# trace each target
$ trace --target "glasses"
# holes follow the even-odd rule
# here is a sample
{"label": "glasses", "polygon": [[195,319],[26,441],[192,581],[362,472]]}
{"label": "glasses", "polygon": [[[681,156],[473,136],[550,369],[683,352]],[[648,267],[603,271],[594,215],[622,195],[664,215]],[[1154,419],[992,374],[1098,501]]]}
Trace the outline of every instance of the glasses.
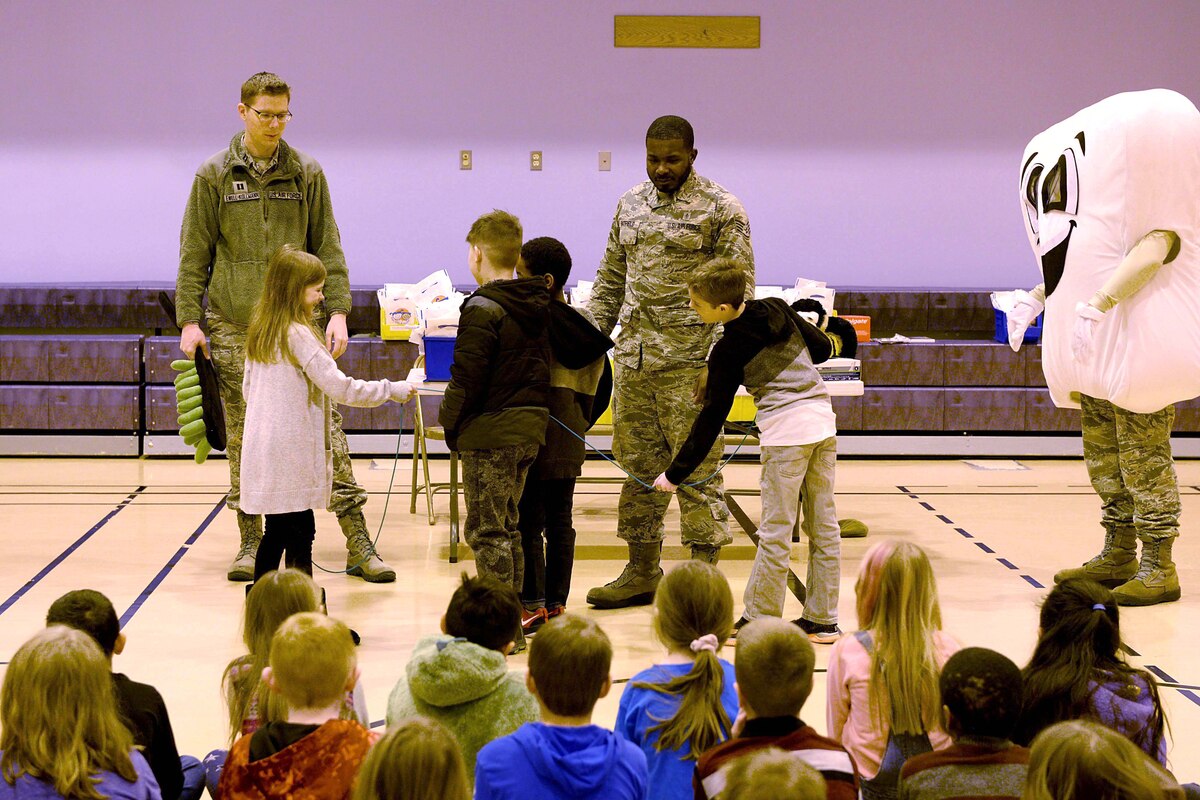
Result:
{"label": "glasses", "polygon": [[285,124],[295,117],[290,111],[279,113],[269,113],[260,111],[250,106],[247,106],[248,109],[254,112],[262,123],[269,124],[273,121],[277,122],[281,124]]}

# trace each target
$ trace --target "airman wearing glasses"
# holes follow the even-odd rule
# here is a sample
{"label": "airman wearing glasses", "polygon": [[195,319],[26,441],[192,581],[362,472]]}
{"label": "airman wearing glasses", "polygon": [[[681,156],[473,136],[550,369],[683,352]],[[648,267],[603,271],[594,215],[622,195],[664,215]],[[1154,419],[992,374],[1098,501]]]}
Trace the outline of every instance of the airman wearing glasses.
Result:
{"label": "airman wearing glasses", "polygon": [[[227,423],[227,447],[231,484],[228,505],[236,511],[241,538],[239,551],[227,574],[230,580],[252,580],[255,551],[262,535],[262,518],[240,512],[240,459],[245,407],[242,390],[246,326],[263,287],[267,260],[281,245],[292,244],[319,257],[327,269],[324,307],[316,310],[324,320],[327,347],[335,358],[345,352],[348,337],[346,317],[351,307],[348,273],[324,173],[316,160],[288,145],[282,134],[292,118],[289,85],[275,74],[263,72],[251,76],[242,86],[237,111],[245,128],[234,135],[228,147],[206,160],[196,172],[183,220],[176,292],[177,322],[182,331],[179,348],[191,358],[199,347],[207,354],[210,346],[199,324],[204,317],[211,340],[211,355],[217,367]],[[361,511],[368,496],[354,479],[340,416],[335,408],[332,432],[334,483],[331,505],[347,538],[347,571],[373,582],[392,582],[396,574],[376,554]],[[207,293],[207,310],[202,312],[202,300]]]}

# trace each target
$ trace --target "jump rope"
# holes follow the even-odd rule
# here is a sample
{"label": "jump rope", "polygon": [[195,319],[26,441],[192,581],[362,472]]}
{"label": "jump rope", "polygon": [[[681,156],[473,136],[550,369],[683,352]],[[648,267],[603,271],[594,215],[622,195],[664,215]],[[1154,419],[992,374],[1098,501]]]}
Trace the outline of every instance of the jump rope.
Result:
{"label": "jump rope", "polygon": [[[742,439],[735,447],[734,451],[724,458],[714,472],[700,480],[678,484],[678,490],[699,491],[695,489],[718,476],[738,453],[749,438],[758,433],[749,426],[727,421],[724,425],[742,433]],[[549,418],[614,466],[628,477],[644,487],[653,490],[654,486],[625,469],[613,458],[592,444],[561,420],[550,414]],[[381,535],[386,518],[400,456],[403,429],[397,435],[392,468],[387,491],[378,529],[372,543],[374,550]],[[329,569],[322,566],[314,560],[313,566],[326,574],[345,574],[365,563],[368,558],[364,558],[342,570]],[[443,396],[444,391],[413,386],[414,395]],[[417,458],[416,445],[414,441],[413,458]]]}

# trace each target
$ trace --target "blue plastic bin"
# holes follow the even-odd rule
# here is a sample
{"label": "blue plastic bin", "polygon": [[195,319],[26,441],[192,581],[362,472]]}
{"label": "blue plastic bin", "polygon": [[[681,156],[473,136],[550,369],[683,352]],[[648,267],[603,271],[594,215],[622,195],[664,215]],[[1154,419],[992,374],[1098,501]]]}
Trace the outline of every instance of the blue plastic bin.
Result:
{"label": "blue plastic bin", "polygon": [[[995,319],[995,341],[1002,343],[1008,343],[1007,317],[1006,313],[998,309],[994,309]],[[1030,326],[1026,329],[1023,340],[1024,343],[1033,343],[1039,341],[1042,330],[1042,323],[1044,314],[1038,316]]]}
{"label": "blue plastic bin", "polygon": [[425,354],[425,367],[426,381],[450,381],[450,367],[452,363],[456,337],[440,337],[428,336],[423,339]]}

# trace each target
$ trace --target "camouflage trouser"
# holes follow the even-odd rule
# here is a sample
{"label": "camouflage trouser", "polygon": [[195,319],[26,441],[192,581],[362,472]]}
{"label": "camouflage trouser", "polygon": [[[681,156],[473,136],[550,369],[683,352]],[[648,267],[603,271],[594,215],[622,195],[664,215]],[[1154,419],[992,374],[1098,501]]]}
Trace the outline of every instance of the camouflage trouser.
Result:
{"label": "camouflage trouser", "polygon": [[[239,510],[240,496],[240,464],[245,414],[245,402],[242,392],[245,357],[246,328],[226,321],[210,313],[206,316],[210,337],[210,351],[217,370],[220,390],[226,417],[227,453],[231,486],[227,504],[231,509]],[[331,497],[331,509],[339,518],[363,507],[367,500],[367,493],[357,483],[353,474],[346,437],[341,428],[342,418],[335,405],[332,414],[331,437],[334,476]]]}
{"label": "camouflage trouser", "polygon": [[[623,468],[648,485],[669,466],[674,456],[686,440],[700,408],[691,397],[700,369],[687,367],[651,372],[626,368],[617,363],[614,378],[613,415],[613,454]],[[677,493],[681,514],[681,534],[684,545],[720,546],[731,543],[722,477],[719,473],[699,487],[681,487]],[[656,491],[628,478],[622,487],[618,512],[618,536],[624,540],[635,543],[661,542],[664,537],[664,518],[672,495]],[[699,481],[711,475],[718,469],[724,447],[723,437],[719,436],[713,448],[688,481]]]}
{"label": "camouflage trouser", "polygon": [[536,443],[479,450],[460,450],[459,455],[462,462],[466,514],[463,530],[464,538],[473,552],[479,575],[486,575],[513,586],[519,595],[523,587],[524,561],[518,522],[518,504],[523,492],[526,476],[540,449]]}
{"label": "camouflage trouser", "polygon": [[1130,412],[1103,400],[1081,396],[1084,456],[1092,485],[1102,501],[1102,525],[1108,530],[1135,529],[1140,541],[1170,540],[1178,535],[1180,501],[1177,479],[1171,452],[1170,437],[1174,416],[1173,405],[1148,415]]}

